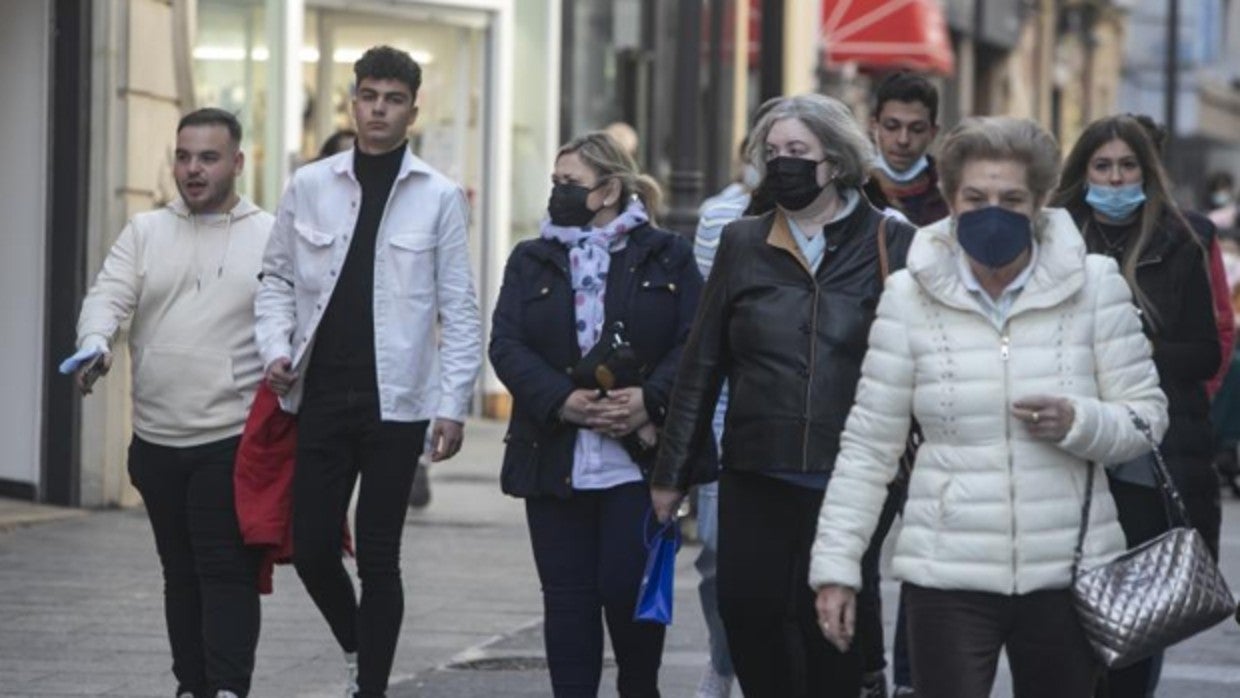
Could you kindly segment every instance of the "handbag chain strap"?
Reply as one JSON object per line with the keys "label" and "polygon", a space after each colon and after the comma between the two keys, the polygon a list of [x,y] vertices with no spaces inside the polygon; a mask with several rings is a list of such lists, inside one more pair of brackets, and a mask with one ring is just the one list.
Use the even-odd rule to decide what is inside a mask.
{"label": "handbag chain strap", "polygon": [[[1145,437],[1151,446],[1155,466],[1154,474],[1163,499],[1164,509],[1168,517],[1169,527],[1186,526],[1190,523],[1187,512],[1180,494],[1172,481],[1171,476],[1157,442],[1148,423],[1129,407],[1129,415],[1134,425]],[[1097,464],[1090,462],[1088,471],[1080,526],[1073,560],[1072,573],[1073,581],[1077,577],[1083,554],[1083,547],[1087,531],[1092,497],[1094,477]]]}

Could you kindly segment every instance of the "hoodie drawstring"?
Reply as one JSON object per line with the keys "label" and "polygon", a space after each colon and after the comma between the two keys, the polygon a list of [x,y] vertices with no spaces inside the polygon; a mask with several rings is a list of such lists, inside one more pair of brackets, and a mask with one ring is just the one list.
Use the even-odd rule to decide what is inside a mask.
{"label": "hoodie drawstring", "polygon": [[[196,290],[201,292],[202,270],[200,258],[200,251],[199,234],[196,214],[190,212],[189,217],[193,228],[194,240],[194,263],[196,279]],[[231,247],[232,234],[233,212],[229,210],[226,221],[225,244],[217,265],[217,279],[222,278],[223,269]]]}

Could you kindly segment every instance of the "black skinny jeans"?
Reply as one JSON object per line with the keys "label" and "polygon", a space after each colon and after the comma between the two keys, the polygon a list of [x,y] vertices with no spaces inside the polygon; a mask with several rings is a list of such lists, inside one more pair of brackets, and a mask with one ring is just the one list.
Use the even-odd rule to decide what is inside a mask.
{"label": "black skinny jeans", "polygon": [[[373,698],[385,695],[404,613],[404,603],[400,564],[400,548],[410,488],[427,429],[427,422],[393,422],[380,420],[377,391],[309,385],[299,414],[294,493],[294,566],[344,652],[358,652],[358,697]],[[360,474],[361,480],[356,511],[355,549],[361,589],[360,604],[342,560],[343,528],[354,485]]]}
{"label": "black skinny jeans", "polygon": [[142,497],[151,523],[164,577],[164,607],[178,694],[188,692],[199,698],[215,696],[217,690],[229,690],[244,698],[249,691],[260,624],[260,607],[257,578],[262,551],[243,545],[234,505],[233,468],[239,437],[183,448],[156,445],[135,436],[129,448],[128,467],[131,481]]}
{"label": "black skinny jeans", "polygon": [[[720,474],[718,593],[720,610],[738,680],[745,696],[791,698],[856,698],[861,689],[861,638],[843,655],[826,640],[819,626],[814,606],[815,594],[807,582],[810,553],[824,491],[799,486],[759,473],[741,472],[725,469]],[[867,602],[859,599],[858,608]]]}
{"label": "black skinny jeans", "polygon": [[643,529],[651,510],[649,488],[641,481],[601,490],[575,490],[571,499],[544,497],[526,499],[526,513],[535,560],[543,591],[545,622],[545,644],[555,698],[592,698],[598,694],[603,658],[603,621],[605,617],[618,669],[617,691],[621,698],[658,698],[657,685],[666,627],[657,623],[633,621],[634,607],[647,556]]}

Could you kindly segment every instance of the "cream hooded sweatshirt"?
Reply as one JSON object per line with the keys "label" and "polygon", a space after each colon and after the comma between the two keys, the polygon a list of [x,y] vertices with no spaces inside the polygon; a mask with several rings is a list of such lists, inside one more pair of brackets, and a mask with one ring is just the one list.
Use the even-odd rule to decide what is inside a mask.
{"label": "cream hooded sweatshirt", "polygon": [[240,435],[263,368],[255,343],[253,305],[263,254],[274,217],[243,198],[226,214],[192,214],[179,198],[161,209],[136,215],[120,233],[83,303],[77,327],[78,347],[96,347],[107,350],[123,322],[132,317],[128,338],[131,352],[134,432],[143,440],[162,445],[182,448]]}

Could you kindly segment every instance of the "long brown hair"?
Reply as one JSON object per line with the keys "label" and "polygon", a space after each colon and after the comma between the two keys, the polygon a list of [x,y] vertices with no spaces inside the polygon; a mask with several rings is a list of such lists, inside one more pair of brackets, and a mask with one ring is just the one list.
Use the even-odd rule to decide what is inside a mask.
{"label": "long brown hair", "polygon": [[1137,119],[1127,115],[1117,115],[1094,121],[1085,129],[1064,161],[1059,188],[1052,197],[1051,204],[1066,208],[1073,212],[1086,211],[1091,220],[1094,214],[1085,201],[1088,181],[1087,174],[1089,163],[1095,152],[1112,140],[1120,139],[1132,149],[1142,170],[1143,188],[1146,199],[1140,213],[1136,238],[1127,245],[1121,263],[1121,270],[1130,287],[1139,306],[1154,328],[1159,326],[1159,318],[1149,299],[1137,283],[1136,270],[1142,255],[1155,241],[1159,232],[1164,230],[1172,236],[1185,236],[1203,251],[1202,260],[1209,260],[1204,247],[1171,195],[1166,172],[1161,163],[1158,150],[1145,128]]}
{"label": "long brown hair", "polygon": [[662,205],[662,191],[656,180],[640,171],[634,159],[611,135],[604,131],[593,131],[572,140],[560,147],[557,153],[557,159],[565,154],[574,153],[597,174],[600,182],[607,179],[617,179],[621,185],[621,196],[618,202],[621,213],[632,196],[636,196],[645,206],[651,225],[655,225],[655,219]]}

